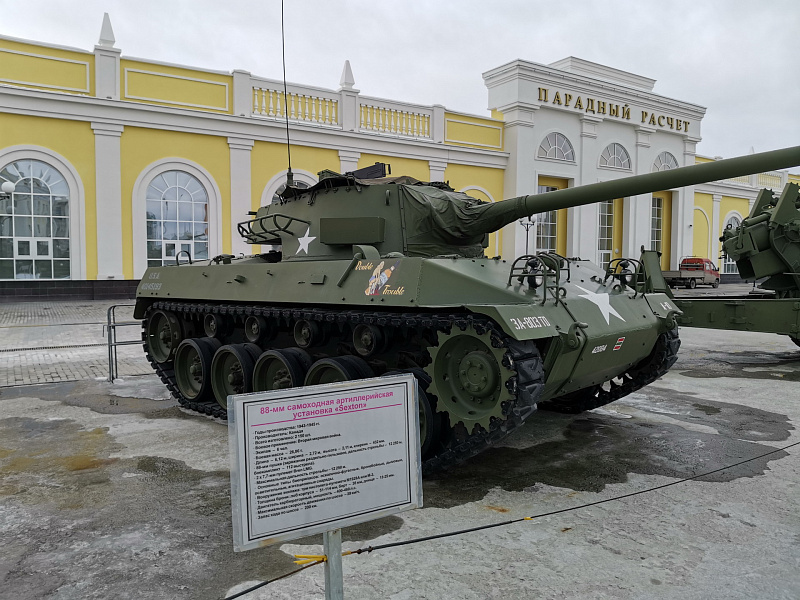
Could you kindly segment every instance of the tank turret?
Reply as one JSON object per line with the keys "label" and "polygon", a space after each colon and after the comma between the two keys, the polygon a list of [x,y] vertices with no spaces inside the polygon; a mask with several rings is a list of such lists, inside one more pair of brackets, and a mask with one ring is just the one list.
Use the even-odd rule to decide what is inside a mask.
{"label": "tank turret", "polygon": [[748,217],[743,220],[740,226],[726,229],[720,239],[725,254],[736,262],[739,274],[746,282],[767,278],[758,287],[776,292],[777,298],[800,298],[800,187],[794,183],[788,183],[777,198],[772,190],[766,189],[761,190]]}
{"label": "tank turret", "polygon": [[486,235],[520,218],[548,211],[756,173],[800,164],[800,147],[780,150],[629,177],[541,194],[521,196],[494,203],[486,203],[453,190],[443,183],[423,183],[408,177],[361,179],[355,175],[344,176],[331,173],[310,189],[286,188],[280,201],[258,209],[255,220],[240,224],[240,232],[248,242],[283,246],[283,259],[294,260],[338,259],[352,257],[352,245],[373,245],[382,256],[390,253],[424,257],[455,255],[470,258],[482,256]]}
{"label": "tank turret", "polygon": [[[543,409],[574,413],[603,406],[654,382],[674,364],[680,343],[675,317],[680,313],[662,278],[656,251],[642,251],[641,257],[618,258],[603,266],[549,252],[502,259],[485,259],[483,250],[488,234],[519,218],[541,212],[800,164],[800,147],[627,178],[539,195],[523,196],[491,204],[482,202],[439,183],[423,183],[404,177],[372,179],[362,173],[327,173],[312,189],[287,188],[277,201],[259,209],[252,219],[239,225],[246,240],[262,247],[250,257],[223,255],[200,261],[185,256],[181,264],[148,268],[137,290],[136,318],[142,318],[144,350],[158,375],[185,408],[226,419],[229,395],[372,377],[399,372],[412,373],[418,379],[420,434],[424,473],[448,467],[487,449]],[[775,222],[787,222],[788,204],[762,205]],[[750,246],[757,252],[780,246],[777,238],[765,243],[754,230]],[[797,229],[783,227],[790,239]]]}

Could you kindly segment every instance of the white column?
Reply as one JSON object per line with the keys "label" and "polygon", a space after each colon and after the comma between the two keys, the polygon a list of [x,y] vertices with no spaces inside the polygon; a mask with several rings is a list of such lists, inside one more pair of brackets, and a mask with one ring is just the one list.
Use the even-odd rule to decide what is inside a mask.
{"label": "white column", "polygon": [[694,201],[694,186],[690,186],[673,190],[672,197],[673,212],[672,227],[670,262],[670,269],[677,269],[681,258],[693,255],[693,223]]}
{"label": "white column", "polygon": [[254,99],[253,87],[251,83],[251,73],[243,70],[233,70],[233,113],[235,116],[246,117],[252,116]]}
{"label": "white column", "polygon": [[720,210],[722,195],[720,194],[712,194],[713,208],[711,224],[709,233],[710,239],[710,246],[712,255],[707,258],[709,258],[716,263],[720,254],[720,245],[719,238],[721,229],[720,216]]}
{"label": "white column", "polygon": [[446,161],[434,160],[429,160],[429,182],[444,182],[444,174],[448,163]]}
{"label": "white column", "polygon": [[358,169],[358,162],[362,153],[349,150],[339,150],[340,168],[340,173],[343,174]]}
{"label": "white column", "polygon": [[[568,211],[567,256],[576,256],[594,261],[598,250],[599,212],[599,206],[596,202],[585,206],[571,207]],[[581,128],[579,154],[577,160],[579,168],[579,179],[574,185],[584,185],[596,183],[597,145],[597,125],[602,122],[602,118],[590,115],[580,117]],[[612,254],[612,259],[620,256]]]}
{"label": "white column", "polygon": [[[633,196],[625,199],[626,236],[624,242],[625,256],[634,258],[639,257],[641,245],[650,250],[651,240],[650,220],[652,203],[652,193]],[[644,174],[651,172],[653,161],[650,138],[656,129],[642,126],[635,127],[636,134],[635,153],[632,158],[634,162],[633,169],[635,175]],[[664,246],[671,244],[671,240],[661,240]]]}
{"label": "white column", "polygon": [[[673,224],[678,226],[673,228],[672,242],[674,242],[672,248],[678,250],[671,252],[670,269],[678,269],[681,256],[690,256],[702,249],[693,249],[693,224],[695,199],[694,194],[694,186],[687,186],[673,193],[673,217],[677,211],[677,219],[673,218]],[[696,146],[700,138],[684,136],[683,166],[690,166],[696,164]],[[703,248],[701,252],[706,253],[708,248]]]}
{"label": "white column", "polygon": [[95,136],[96,209],[98,272],[97,279],[123,279],[122,236],[121,191],[121,162],[120,139],[124,129],[122,125],[92,122],[91,126]]}
{"label": "white column", "polygon": [[229,137],[228,141],[230,154],[230,192],[232,254],[237,255],[242,253],[247,255],[252,253],[250,245],[245,242],[238,232],[238,224],[252,218],[247,212],[252,211],[251,178],[251,150],[255,143],[252,139]]}
{"label": "white column", "polygon": [[652,194],[643,194],[624,198],[623,218],[625,235],[623,239],[622,257],[639,258],[642,245],[649,250],[651,246],[651,218]]}
{"label": "white column", "polygon": [[[509,153],[509,162],[504,175],[504,196],[507,198],[536,193],[537,189],[534,165],[537,147],[534,130],[534,116],[539,107],[500,107],[505,117],[504,140],[505,151]],[[525,230],[517,223],[513,223],[503,228],[502,256],[507,260],[512,260],[525,252]]]}
{"label": "white column", "polygon": [[338,118],[343,131],[359,131],[360,127],[359,108],[359,102],[358,95],[360,91],[353,87],[355,83],[349,60],[346,59],[341,78],[339,91],[340,95]]}
{"label": "white column", "polygon": [[114,47],[115,40],[109,16],[105,12],[99,41],[94,50],[95,60],[95,96],[99,98],[119,100],[120,96],[120,60],[121,50]]}
{"label": "white column", "polygon": [[597,127],[603,120],[602,118],[590,115],[585,115],[580,117],[581,129],[580,150],[580,154],[577,160],[580,171],[580,181],[575,185],[583,185],[595,183],[595,177],[598,153],[597,150]]}
{"label": "white column", "polygon": [[434,143],[444,143],[445,135],[445,108],[443,105],[433,104],[433,114],[431,126],[431,132]]}

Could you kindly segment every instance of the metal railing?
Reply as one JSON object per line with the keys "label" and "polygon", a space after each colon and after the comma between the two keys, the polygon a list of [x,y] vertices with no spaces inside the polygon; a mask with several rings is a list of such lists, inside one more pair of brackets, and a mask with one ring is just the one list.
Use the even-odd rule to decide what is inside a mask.
{"label": "metal railing", "polygon": [[141,320],[117,321],[116,309],[120,307],[131,307],[136,306],[133,304],[117,304],[109,307],[107,313],[107,324],[103,325],[104,333],[107,333],[108,357],[108,381],[112,383],[118,377],[117,346],[141,344],[142,340],[129,340],[117,341],[117,327],[133,326],[134,325],[141,327]]}

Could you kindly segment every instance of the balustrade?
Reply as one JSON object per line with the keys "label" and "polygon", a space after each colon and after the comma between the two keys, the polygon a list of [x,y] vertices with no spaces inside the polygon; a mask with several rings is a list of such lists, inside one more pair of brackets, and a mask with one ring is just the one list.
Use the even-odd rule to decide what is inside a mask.
{"label": "balustrade", "polygon": [[290,122],[339,128],[348,121],[342,111],[350,111],[356,131],[367,132],[399,137],[431,140],[434,116],[433,108],[403,103],[356,96],[355,102],[345,103],[344,91],[338,92],[305,86],[290,85],[285,95],[281,82],[250,77],[250,88],[252,94],[250,113],[253,117],[282,120],[288,116]]}
{"label": "balustrade", "polygon": [[731,183],[749,186],[753,184],[751,184],[750,176],[746,175],[745,176],[741,176],[730,178],[724,180],[725,183]]}
{"label": "balustrade", "polygon": [[361,102],[359,106],[359,124],[360,130],[408,137],[431,139],[431,120],[432,112],[426,113],[404,110],[398,102],[398,108]]}
{"label": "balustrade", "polygon": [[337,98],[307,93],[289,92],[286,96],[283,90],[254,85],[253,89],[253,100],[252,115],[256,116],[280,119],[284,119],[287,113],[290,121],[310,123],[321,125],[335,126],[339,124],[339,102]]}
{"label": "balustrade", "polygon": [[723,180],[723,183],[742,185],[755,188],[769,188],[774,190],[778,190],[782,189],[787,179],[785,175],[780,172],[774,171],[769,172],[752,175],[747,175],[730,178]]}
{"label": "balustrade", "polygon": [[780,190],[783,186],[782,178],[780,173],[773,172],[759,173],[757,177],[757,187],[770,188],[774,190]]}

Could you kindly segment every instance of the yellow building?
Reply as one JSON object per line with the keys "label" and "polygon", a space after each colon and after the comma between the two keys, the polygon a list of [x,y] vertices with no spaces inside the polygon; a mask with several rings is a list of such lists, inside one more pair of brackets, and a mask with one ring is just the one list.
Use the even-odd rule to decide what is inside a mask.
{"label": "yellow building", "polygon": [[[254,252],[240,237],[236,226],[261,205],[270,201],[286,180],[287,158],[284,100],[290,124],[292,170],[297,184],[311,186],[323,169],[345,172],[380,162],[390,163],[393,172],[428,181],[448,181],[455,188],[487,201],[501,200],[507,155],[503,150],[503,123],[495,119],[452,112],[441,106],[422,106],[367,97],[356,90],[350,66],[346,63],[338,91],[291,84],[284,99],[283,82],[256,77],[242,70],[226,73],[128,58],[117,48],[107,16],[94,52],[5,37],[0,39],[0,181],[12,181],[15,192],[0,199],[0,289],[7,301],[42,293],[42,281],[59,280],[59,292],[83,297],[121,288],[126,294],[148,266],[173,261],[179,252],[187,251],[195,258]],[[498,241],[493,239],[489,254],[497,254]]]}
{"label": "yellow building", "polygon": [[[438,105],[426,106],[362,96],[346,62],[338,90],[291,84],[285,97],[283,82],[259,77],[244,71],[220,72],[122,56],[106,15],[98,44],[90,51],[0,36],[0,182],[12,182],[14,191],[0,196],[0,294],[7,301],[46,295],[85,297],[129,294],[147,266],[174,262],[180,252],[201,260],[221,253],[250,254],[260,250],[244,244],[236,227],[284,186],[287,166],[286,117],[289,122],[292,172],[298,185],[312,186],[323,169],[347,172],[378,162],[390,163],[393,172],[426,181],[448,181],[452,187],[486,201],[648,171],[663,158],[666,168],[702,160],[693,154],[705,108],[662,98],[641,90],[653,81],[594,64],[570,58],[548,66],[516,61],[485,74],[493,117],[462,114]],[[735,217],[742,218],[763,180],[784,181],[788,175],[779,173],[664,192],[645,199],[620,199],[601,205],[539,215],[535,221],[512,225],[491,236],[488,256],[546,249],[605,262],[622,255],[638,255],[639,244],[661,248],[666,268],[688,253],[717,258],[720,230]],[[612,113],[590,115],[553,101],[559,89],[547,91],[529,103],[503,96],[509,70],[517,77],[534,72],[550,80],[592,88],[598,78],[611,79],[601,87],[617,99],[629,92],[657,103],[682,125],[679,129],[628,123]],[[581,140],[580,152],[563,154],[571,140]]]}

